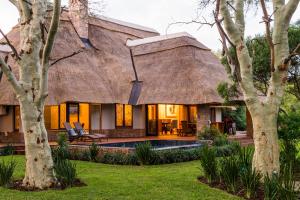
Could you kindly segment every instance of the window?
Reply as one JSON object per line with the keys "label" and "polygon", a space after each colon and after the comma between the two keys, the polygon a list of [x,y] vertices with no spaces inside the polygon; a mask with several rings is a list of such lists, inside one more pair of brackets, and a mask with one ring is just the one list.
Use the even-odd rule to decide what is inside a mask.
{"label": "window", "polygon": [[14,109],[14,128],[15,130],[19,130],[20,128],[20,120],[21,122],[20,113],[20,106],[15,106]]}
{"label": "window", "polygon": [[[83,124],[85,129],[89,129],[89,104],[83,103],[78,104],[74,103],[63,103],[63,104],[51,106],[45,106],[44,111],[44,117],[45,125],[46,129],[51,130],[49,129],[53,130],[64,129],[64,122],[68,121],[73,126],[73,122],[78,122],[78,121]],[[14,111],[14,126],[15,130],[19,130],[20,128],[20,108],[19,106],[15,106]]]}
{"label": "window", "polygon": [[67,123],[68,121],[73,128],[74,126],[74,122],[80,122],[83,126],[83,128],[88,129],[90,124],[89,121],[89,104],[85,103],[68,103],[61,106],[60,115],[61,118],[60,119],[62,125],[61,128],[64,128],[63,123],[67,121]]}
{"label": "window", "polygon": [[66,113],[67,107],[65,103],[63,104],[61,104],[60,107],[59,117],[60,121],[60,129],[63,129],[64,127],[64,122],[68,121],[67,120],[66,116],[67,114],[66,115],[67,111]]}
{"label": "window", "polygon": [[45,106],[44,113],[44,117],[45,125],[46,129],[59,129],[59,106]]}
{"label": "window", "polygon": [[123,104],[116,104],[116,127],[132,127],[133,122],[132,118],[132,107],[131,105]]}
{"label": "window", "polygon": [[85,104],[81,103],[80,105],[79,103],[79,121],[82,125],[83,123],[83,128],[85,129],[89,129],[90,124],[89,121],[89,104]]}
{"label": "window", "polygon": [[216,122],[216,109],[215,108],[211,108],[210,111],[210,119],[212,123]]}
{"label": "window", "polygon": [[192,122],[197,122],[197,106],[189,106],[189,121]]}
{"label": "window", "polygon": [[74,127],[74,122],[78,122],[79,120],[79,106],[78,104],[70,103],[67,108],[68,108],[68,113],[67,111],[68,115],[68,119],[67,121],[72,125],[70,126]]}

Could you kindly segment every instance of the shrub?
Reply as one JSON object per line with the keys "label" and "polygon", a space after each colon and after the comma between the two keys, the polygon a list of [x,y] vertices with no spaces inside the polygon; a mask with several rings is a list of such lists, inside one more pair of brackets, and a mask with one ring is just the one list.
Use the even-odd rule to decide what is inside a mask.
{"label": "shrub", "polygon": [[216,179],[218,175],[218,169],[217,165],[216,153],[214,149],[207,147],[209,146],[204,146],[201,151],[200,154],[200,162],[204,171],[204,174],[208,182],[210,183]]}
{"label": "shrub", "polygon": [[59,133],[58,135],[57,142],[59,146],[68,146],[67,142],[68,140],[67,135],[66,134],[62,132],[63,133]]}
{"label": "shrub", "polygon": [[256,197],[256,192],[258,189],[260,184],[261,174],[257,172],[256,172],[255,168],[253,171],[250,166],[247,168],[243,168],[245,169],[241,171],[241,181],[244,187],[245,187],[246,193],[246,198]]}
{"label": "shrub", "polygon": [[254,148],[252,147],[242,147],[244,148],[240,148],[238,155],[238,157],[241,167],[242,170],[247,170],[252,168],[252,163],[254,152]]}
{"label": "shrub", "polygon": [[13,146],[14,145],[9,144],[7,145],[2,149],[0,154],[3,156],[12,155],[13,155],[15,150]]}
{"label": "shrub", "polygon": [[56,161],[61,160],[68,159],[70,155],[69,154],[67,139],[66,135],[62,133],[58,135],[57,144],[58,142],[58,147],[52,149],[52,154],[54,162],[58,162]]}
{"label": "shrub", "polygon": [[12,160],[7,163],[3,161],[0,162],[0,186],[2,186],[7,187],[10,183],[12,179],[13,174],[16,166],[16,162],[13,160]]}
{"label": "shrub", "polygon": [[278,195],[279,178],[277,174],[273,174],[271,177],[267,176],[264,177],[264,199],[267,200],[276,200]]}
{"label": "shrub", "polygon": [[234,141],[235,142],[230,142],[226,145],[220,146],[213,146],[213,147],[216,151],[216,153],[218,157],[222,157],[226,156],[235,155],[239,152],[240,148],[240,144],[239,143]]}
{"label": "shrub", "polygon": [[93,143],[92,144],[89,148],[90,158],[92,161],[96,161],[97,156],[100,150],[99,146],[97,144]]}
{"label": "shrub", "polygon": [[211,127],[204,127],[198,134],[198,138],[201,140],[213,140],[217,137],[222,135],[219,130],[213,127],[209,128]]}
{"label": "shrub", "polygon": [[54,162],[56,162],[60,160],[68,159],[69,158],[69,154],[68,147],[63,146],[59,146],[53,149],[52,150],[52,154]]}
{"label": "shrub", "polygon": [[231,156],[223,158],[220,163],[220,176],[226,186],[228,191],[231,192],[235,193],[237,189],[238,183],[239,173],[240,167],[238,159],[233,155],[231,155]]}
{"label": "shrub", "polygon": [[132,160],[128,158],[126,154],[117,152],[113,153],[108,153],[110,152],[106,153],[105,153],[100,160],[101,163],[119,165],[124,165],[128,164],[129,160],[130,161]]}
{"label": "shrub", "polygon": [[125,158],[125,163],[123,164],[130,165],[138,165],[139,163],[138,159],[135,153],[130,153],[126,155]]}
{"label": "shrub", "polygon": [[76,173],[76,165],[70,161],[66,159],[64,160],[58,160],[58,161],[54,163],[54,168],[58,181],[64,186],[72,186],[74,183],[76,179],[77,174]]}
{"label": "shrub", "polygon": [[221,135],[216,137],[215,136],[213,143],[214,146],[220,146],[229,145],[230,143],[228,140],[226,135]]}
{"label": "shrub", "polygon": [[293,163],[292,161],[289,163],[285,163],[283,167],[282,168],[280,176],[279,190],[278,195],[279,193],[279,199],[286,200],[295,200],[297,199],[297,195],[295,186],[295,182],[293,179],[294,174],[293,171]]}
{"label": "shrub", "polygon": [[138,144],[136,145],[135,150],[137,157],[140,163],[140,164],[145,165],[151,164],[151,160],[153,157],[153,152],[151,143],[148,140],[147,142]]}

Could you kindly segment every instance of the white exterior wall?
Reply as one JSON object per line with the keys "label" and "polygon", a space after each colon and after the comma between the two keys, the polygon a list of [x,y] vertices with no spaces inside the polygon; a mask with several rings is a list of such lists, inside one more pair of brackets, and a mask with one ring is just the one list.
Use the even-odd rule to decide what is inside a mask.
{"label": "white exterior wall", "polygon": [[146,121],[145,116],[146,116],[145,113],[145,105],[140,105],[136,106],[133,106],[133,129],[145,129],[145,119]]}
{"label": "white exterior wall", "polygon": [[219,108],[214,109],[216,110],[216,122],[222,122],[222,110],[223,109]]}
{"label": "white exterior wall", "polygon": [[102,104],[101,107],[101,123],[102,129],[115,129],[115,104]]}
{"label": "white exterior wall", "polygon": [[1,115],[0,118],[0,132],[13,132],[14,130],[13,109],[13,108],[14,107],[10,106],[7,114],[5,115]]}
{"label": "white exterior wall", "polygon": [[90,118],[91,124],[91,130],[100,130],[101,128],[101,105],[90,105],[90,114],[91,120]]}

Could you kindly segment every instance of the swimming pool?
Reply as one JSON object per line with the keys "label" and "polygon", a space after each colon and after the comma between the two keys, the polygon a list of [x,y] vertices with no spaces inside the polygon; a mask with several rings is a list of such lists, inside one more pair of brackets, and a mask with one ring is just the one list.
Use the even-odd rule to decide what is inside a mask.
{"label": "swimming pool", "polygon": [[155,150],[177,149],[182,149],[182,148],[186,149],[191,148],[196,148],[201,146],[202,145],[200,142],[196,141],[176,140],[149,140],[145,141],[140,141],[122,142],[114,143],[102,144],[99,146],[104,147],[108,147],[115,148],[113,147],[122,148],[135,149],[135,146],[139,144],[146,143],[147,141],[150,142],[150,143]]}

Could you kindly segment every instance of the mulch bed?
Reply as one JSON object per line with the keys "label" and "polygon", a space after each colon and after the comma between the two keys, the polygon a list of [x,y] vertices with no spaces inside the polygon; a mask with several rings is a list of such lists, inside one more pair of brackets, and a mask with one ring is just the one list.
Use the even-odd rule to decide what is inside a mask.
{"label": "mulch bed", "polygon": [[[208,183],[206,178],[201,176],[200,176],[197,178],[199,182],[203,183],[210,186],[210,187],[220,189],[224,191],[233,195],[235,195],[243,198],[246,199],[245,195],[245,191],[241,186],[241,184],[238,188],[236,193],[228,192],[226,187],[224,183],[216,181],[211,183]],[[264,192],[262,188],[259,188],[259,189],[256,194],[256,196],[255,198],[251,198],[248,200],[264,200]]]}
{"label": "mulch bed", "polygon": [[[23,184],[23,180],[16,180],[10,185],[9,189],[17,190],[22,191],[40,191],[44,191],[49,189],[58,190],[63,190],[68,188],[69,187],[63,184],[61,184],[59,183],[52,186],[47,189],[43,190],[42,190],[38,188],[29,188],[24,186]],[[86,184],[79,179],[77,179],[73,182],[75,183],[71,186],[68,186],[71,187],[82,187],[87,186]]]}

